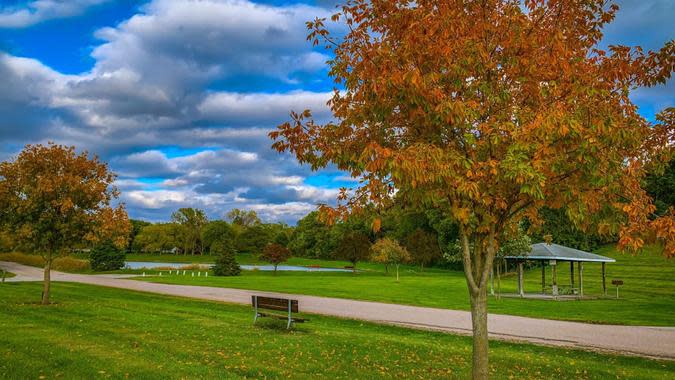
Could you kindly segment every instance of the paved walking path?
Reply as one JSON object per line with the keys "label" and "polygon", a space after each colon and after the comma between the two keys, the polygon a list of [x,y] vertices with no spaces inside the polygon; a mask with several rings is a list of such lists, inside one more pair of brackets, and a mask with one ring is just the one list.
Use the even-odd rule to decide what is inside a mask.
{"label": "paved walking path", "polygon": [[[89,284],[175,296],[244,304],[250,304],[252,294],[297,298],[304,312],[392,324],[415,328],[429,329],[471,335],[470,312],[462,311],[343,299],[301,295],[294,295],[237,289],[152,283],[121,278],[130,275],[91,275],[71,274],[52,271],[52,280]],[[488,318],[490,338],[568,347],[572,347],[675,360],[675,327],[655,327],[603,325],[541,319],[495,314],[490,314]],[[0,262],[0,266],[17,275],[6,281],[37,281],[42,279],[42,269],[9,262]]]}

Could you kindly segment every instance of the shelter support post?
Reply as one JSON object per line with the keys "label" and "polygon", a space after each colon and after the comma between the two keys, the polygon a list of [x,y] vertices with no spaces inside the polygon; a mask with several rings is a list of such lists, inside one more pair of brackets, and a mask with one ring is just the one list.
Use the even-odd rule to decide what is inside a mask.
{"label": "shelter support post", "polygon": [[579,293],[580,297],[583,297],[583,262],[579,261],[578,265],[579,277]]}
{"label": "shelter support post", "polygon": [[518,290],[520,297],[524,297],[523,275],[523,262],[519,260],[518,265]]}
{"label": "shelter support post", "polygon": [[552,268],[552,294],[554,297],[558,296],[557,274],[557,265],[556,260],[552,260],[551,259],[550,264]]}
{"label": "shelter support post", "polygon": [[545,278],[545,264],[546,263],[542,262],[542,281],[541,286],[542,284],[542,294],[545,294],[545,287],[546,283]]}
{"label": "shelter support post", "polygon": [[574,271],[574,261],[570,261],[570,280],[571,288],[574,288],[575,281],[574,276],[575,278]]}
{"label": "shelter support post", "polygon": [[606,295],[606,263],[604,262],[601,263],[602,273],[602,287],[603,295],[607,296]]}

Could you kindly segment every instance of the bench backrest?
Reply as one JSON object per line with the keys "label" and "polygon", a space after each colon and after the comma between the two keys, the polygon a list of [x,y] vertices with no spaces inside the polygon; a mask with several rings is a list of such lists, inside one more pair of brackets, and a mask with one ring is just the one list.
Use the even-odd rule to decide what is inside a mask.
{"label": "bench backrest", "polygon": [[[266,297],[252,295],[252,306],[256,307],[256,300],[257,302],[257,307],[260,308],[272,310],[288,311],[289,303],[289,299]],[[291,306],[291,311],[296,313],[299,312],[298,300],[290,300]]]}

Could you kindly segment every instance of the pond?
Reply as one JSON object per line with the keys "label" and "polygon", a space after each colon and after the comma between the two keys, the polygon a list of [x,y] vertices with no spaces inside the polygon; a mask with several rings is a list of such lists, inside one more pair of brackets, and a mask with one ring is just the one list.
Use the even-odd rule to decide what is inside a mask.
{"label": "pond", "polygon": [[[177,263],[155,262],[141,262],[129,261],[124,263],[127,269],[152,269],[156,268],[177,269],[185,267],[198,267],[202,269],[208,269],[214,264],[208,263],[193,264],[191,263]],[[310,267],[285,265],[279,265],[277,270],[282,271],[292,271],[315,272],[350,272],[350,269],[336,268]],[[239,265],[244,270],[250,270],[273,271],[275,266],[271,265]]]}

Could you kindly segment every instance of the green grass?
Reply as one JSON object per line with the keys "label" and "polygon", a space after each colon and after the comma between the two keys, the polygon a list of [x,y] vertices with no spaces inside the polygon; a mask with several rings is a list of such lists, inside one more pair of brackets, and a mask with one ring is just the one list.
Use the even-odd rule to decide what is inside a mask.
{"label": "green grass", "polygon": [[[197,264],[202,263],[213,263],[216,257],[209,255],[194,255],[148,254],[137,254],[133,253],[126,256],[126,261],[151,262],[156,262]],[[321,260],[296,257],[293,257],[283,265],[303,266],[318,265],[322,267],[336,268],[340,268],[351,265],[349,262],[340,260]],[[249,265],[260,264],[267,264],[259,260],[256,254],[240,253],[235,256],[240,264],[245,264]],[[358,263],[357,268],[361,270],[367,270],[382,271],[384,267],[380,264],[372,263]]]}
{"label": "green grass", "polygon": [[[580,301],[562,301],[504,298],[497,300],[491,297],[488,310],[492,313],[517,315],[541,318],[616,324],[637,325],[675,326],[675,261],[663,258],[657,248],[648,248],[640,255],[633,256],[616,252],[613,248],[604,248],[598,253],[615,258],[618,262],[607,265],[608,297],[615,294],[610,279],[623,279],[625,284],[620,291],[621,298],[601,297],[600,275],[601,265],[588,263],[584,266],[584,286],[586,295],[600,298]],[[225,287],[367,300],[454,309],[469,310],[468,294],[463,272],[454,271],[432,270],[422,272],[412,267],[406,267],[402,270],[400,283],[396,283],[393,276],[384,274],[380,265],[367,264],[368,271],[357,274],[316,272],[312,273],[292,272],[280,272],[275,276],[271,272],[257,271],[243,271],[241,277],[205,277],[176,276],[146,277],[142,280],[165,283]],[[538,292],[541,288],[541,270],[537,267],[525,274],[525,292]],[[516,277],[512,275],[502,279],[502,292],[516,292]],[[569,283],[569,265],[560,265],[558,272],[559,283],[563,285]],[[550,269],[546,276],[549,282],[551,277]]]}
{"label": "green grass", "polygon": [[[311,321],[290,332],[285,331],[282,323],[267,321],[254,327],[250,307],[184,299],[79,284],[55,283],[53,287],[53,305],[45,307],[37,304],[41,288],[39,283],[15,283],[0,285],[0,379],[48,378],[129,378],[158,379],[209,378],[365,378],[468,378],[470,369],[471,339],[466,337],[310,315]],[[490,366],[493,378],[646,379],[672,378],[675,373],[675,362],[599,354],[575,350],[492,341]]]}

